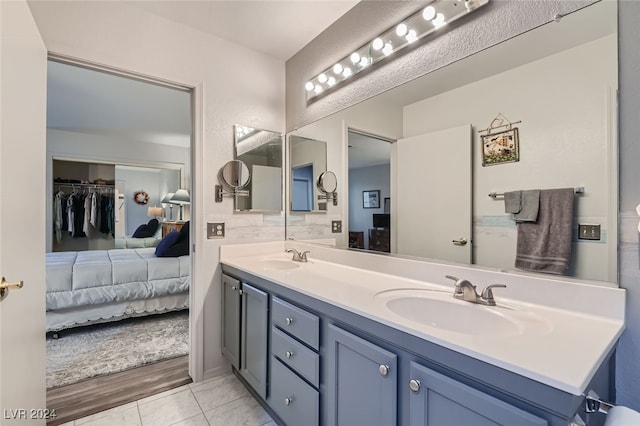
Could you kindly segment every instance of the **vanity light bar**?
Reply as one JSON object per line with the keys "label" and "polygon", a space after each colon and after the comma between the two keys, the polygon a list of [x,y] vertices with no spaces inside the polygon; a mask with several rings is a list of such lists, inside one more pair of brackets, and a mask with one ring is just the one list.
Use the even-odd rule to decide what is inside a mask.
{"label": "vanity light bar", "polygon": [[488,3],[490,0],[436,0],[405,19],[395,26],[356,50],[307,82],[305,86],[308,101],[328,91],[374,64],[431,33],[436,32],[441,33],[448,24]]}

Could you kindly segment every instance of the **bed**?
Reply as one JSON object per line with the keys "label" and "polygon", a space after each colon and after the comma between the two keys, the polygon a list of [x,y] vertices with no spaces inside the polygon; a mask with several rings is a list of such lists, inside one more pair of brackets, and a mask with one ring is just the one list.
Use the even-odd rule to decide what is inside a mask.
{"label": "bed", "polygon": [[46,332],[57,332],[64,329],[101,322],[116,321],[125,318],[188,308],[190,277],[190,259],[189,255],[176,257],[155,257],[155,247],[147,248],[100,250],[73,252],[54,252],[46,254]]}

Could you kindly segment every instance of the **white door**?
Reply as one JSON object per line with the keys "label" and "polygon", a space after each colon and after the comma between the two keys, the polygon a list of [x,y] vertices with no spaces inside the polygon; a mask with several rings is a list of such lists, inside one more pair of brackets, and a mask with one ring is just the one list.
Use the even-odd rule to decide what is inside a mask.
{"label": "white door", "polygon": [[24,288],[10,291],[0,304],[0,425],[45,425],[45,380],[45,232],[52,232],[52,226],[45,228],[46,196],[45,191],[46,115],[46,66],[47,52],[26,2],[22,1],[0,1],[1,66],[0,73],[0,274],[10,282],[23,281]]}
{"label": "white door", "polygon": [[465,125],[458,127],[402,139],[397,142],[397,164],[403,165],[397,169],[397,199],[394,212],[397,232],[397,253],[402,254],[471,264],[472,184],[472,166],[471,125]]}

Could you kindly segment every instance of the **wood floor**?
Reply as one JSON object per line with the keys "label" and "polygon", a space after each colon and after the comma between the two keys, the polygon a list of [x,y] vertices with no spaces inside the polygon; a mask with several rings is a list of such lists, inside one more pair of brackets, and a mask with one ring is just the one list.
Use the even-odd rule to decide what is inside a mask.
{"label": "wood floor", "polygon": [[184,356],[172,359],[106,376],[90,379],[74,384],[52,389],[47,391],[47,409],[56,411],[56,418],[46,422],[50,426],[54,426],[149,396],[160,392],[193,382],[188,373],[188,356]]}

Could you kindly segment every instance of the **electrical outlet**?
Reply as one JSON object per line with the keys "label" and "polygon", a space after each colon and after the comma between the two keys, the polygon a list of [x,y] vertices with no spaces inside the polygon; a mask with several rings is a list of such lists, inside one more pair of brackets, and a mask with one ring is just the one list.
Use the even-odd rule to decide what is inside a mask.
{"label": "electrical outlet", "polygon": [[207,223],[207,238],[209,239],[220,238],[224,238],[225,236],[225,223],[223,222],[216,222],[214,223]]}
{"label": "electrical outlet", "polygon": [[342,221],[332,221],[332,233],[341,233],[342,231]]}
{"label": "electrical outlet", "polygon": [[578,224],[578,239],[589,240],[600,240],[601,236],[601,225],[591,224]]}

